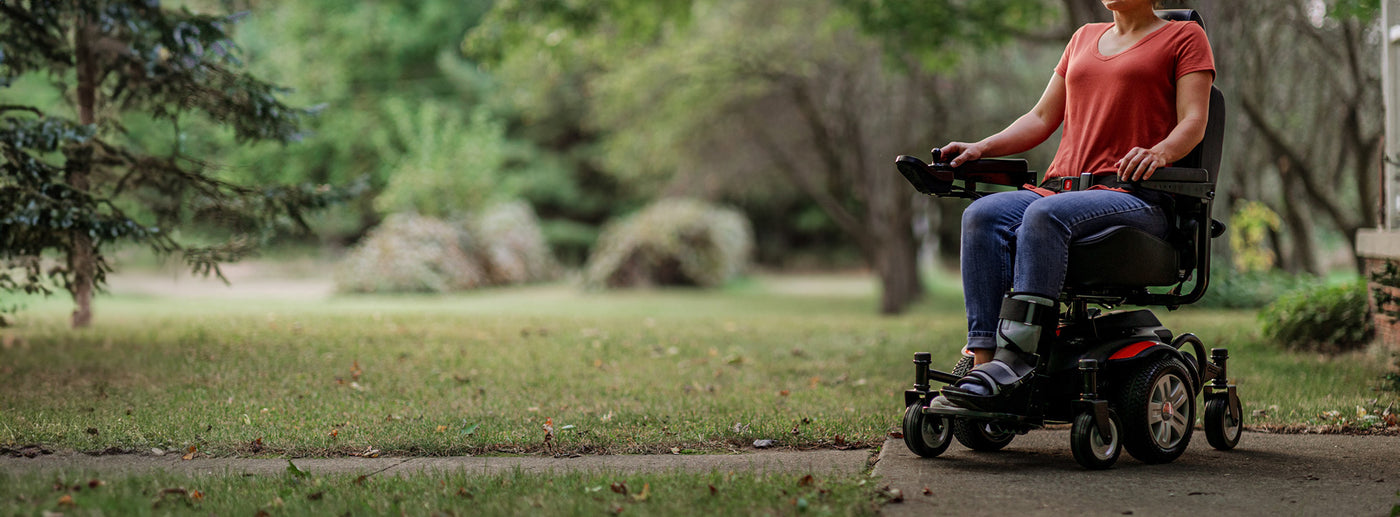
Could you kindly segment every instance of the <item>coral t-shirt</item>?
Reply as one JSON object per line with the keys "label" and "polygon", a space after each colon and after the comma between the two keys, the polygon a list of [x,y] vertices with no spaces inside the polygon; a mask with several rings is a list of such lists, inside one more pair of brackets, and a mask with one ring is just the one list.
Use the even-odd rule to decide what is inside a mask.
{"label": "coral t-shirt", "polygon": [[1101,173],[1116,172],[1118,160],[1134,147],[1150,148],[1165,139],[1177,125],[1176,82],[1181,76],[1198,71],[1214,71],[1213,56],[1204,30],[1195,22],[1173,21],[1146,36],[1128,49],[1111,56],[1102,55],[1098,49],[1099,38],[1113,27],[1113,23],[1094,23],[1083,26],[1074,34],[1054,72],[1065,78],[1066,98],[1063,136],[1046,178],[1076,176],[1084,172]]}

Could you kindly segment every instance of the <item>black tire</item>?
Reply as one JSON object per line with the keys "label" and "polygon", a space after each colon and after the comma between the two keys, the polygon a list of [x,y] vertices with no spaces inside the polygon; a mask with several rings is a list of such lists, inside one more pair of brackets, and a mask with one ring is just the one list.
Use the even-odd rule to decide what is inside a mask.
{"label": "black tire", "polygon": [[947,449],[952,440],[951,433],[951,427],[945,418],[932,415],[926,415],[922,413],[922,407],[918,402],[907,407],[903,420],[903,425],[902,429],[906,446],[917,455],[926,458],[937,457]]}
{"label": "black tire", "polygon": [[[986,421],[958,418],[953,421],[953,434],[959,443],[971,450],[985,452],[993,452],[1001,450],[1010,444],[1015,434],[991,428]],[[969,357],[963,357],[954,367],[952,374],[961,377],[971,370],[973,359]]]}
{"label": "black tire", "polygon": [[1122,451],[1123,424],[1114,411],[1109,409],[1109,417],[1111,422],[1112,436],[1104,437],[1100,432],[1092,413],[1083,413],[1077,416],[1072,425],[1071,434],[1071,447],[1074,458],[1083,467],[1093,470],[1101,470],[1109,468],[1115,464]]}
{"label": "black tire", "polygon": [[1243,415],[1241,411],[1239,421],[1231,417],[1229,407],[1229,401],[1227,397],[1222,397],[1208,400],[1205,406],[1203,427],[1209,444],[1215,449],[1224,451],[1234,449],[1241,437],[1243,426]]}
{"label": "black tire", "polygon": [[1122,388],[1116,408],[1123,421],[1123,444],[1128,453],[1141,461],[1151,464],[1169,463],[1184,453],[1194,431],[1195,412],[1193,381],[1185,365],[1175,358],[1164,357],[1131,374]]}

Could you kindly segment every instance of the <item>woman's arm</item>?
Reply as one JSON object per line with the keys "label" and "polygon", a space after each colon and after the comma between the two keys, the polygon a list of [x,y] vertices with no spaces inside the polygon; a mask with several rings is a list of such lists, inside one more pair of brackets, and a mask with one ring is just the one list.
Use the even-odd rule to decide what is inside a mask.
{"label": "woman's arm", "polygon": [[1174,129],[1166,138],[1149,149],[1134,147],[1118,163],[1118,175],[1120,180],[1127,181],[1145,180],[1151,177],[1155,170],[1184,157],[1203,139],[1208,119],[1209,103],[1213,74],[1207,70],[1187,74],[1177,80],[1177,97],[1176,101],[1178,121]]}
{"label": "woman's arm", "polygon": [[1048,139],[1060,126],[1064,118],[1066,92],[1064,77],[1055,72],[1042,96],[1035,106],[1005,129],[976,143],[951,142],[942,147],[942,158],[952,157],[948,164],[957,167],[968,161],[988,157],[1003,156],[1023,152],[1036,146]]}

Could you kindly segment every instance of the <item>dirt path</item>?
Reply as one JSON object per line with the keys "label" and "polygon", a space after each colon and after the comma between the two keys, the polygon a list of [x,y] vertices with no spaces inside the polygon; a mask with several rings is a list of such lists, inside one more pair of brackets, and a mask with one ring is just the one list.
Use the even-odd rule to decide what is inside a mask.
{"label": "dirt path", "polygon": [[[678,470],[701,472],[734,471],[797,472],[854,474],[866,469],[872,454],[870,450],[819,450],[815,451],[761,451],[739,454],[582,456],[574,458],[554,458],[534,456],[510,457],[446,457],[310,458],[293,460],[299,469],[315,475],[339,473],[393,475],[440,471],[465,471],[486,474],[516,470],[536,473],[607,470],[627,473]],[[264,475],[283,474],[288,467],[285,459],[210,458],[183,460],[177,452],[162,456],[140,455],[117,455],[95,456],[72,452],[60,452],[33,458],[0,457],[0,474],[9,473],[68,471],[86,471],[109,475],[164,471],[188,475],[229,473]]]}
{"label": "dirt path", "polygon": [[[1390,515],[1392,506],[1400,504],[1400,437],[1245,433],[1238,448],[1226,453],[1210,448],[1202,434],[1195,435],[1185,455],[1169,465],[1146,465],[1125,454],[1111,471],[1085,471],[1072,459],[1067,430],[1036,431],[1016,438],[1007,449],[994,453],[975,453],[954,443],[946,453],[936,459],[923,459],[911,454],[900,439],[887,440],[873,472],[904,493],[904,503],[885,506],[885,516],[981,515]],[[933,493],[924,495],[925,486]]]}

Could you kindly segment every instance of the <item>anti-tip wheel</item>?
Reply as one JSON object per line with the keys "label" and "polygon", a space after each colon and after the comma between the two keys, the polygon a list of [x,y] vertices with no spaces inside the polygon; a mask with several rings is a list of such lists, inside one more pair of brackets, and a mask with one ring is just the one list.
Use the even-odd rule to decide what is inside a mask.
{"label": "anti-tip wheel", "polygon": [[1071,431],[1071,447],[1074,458],[1083,467],[1093,470],[1103,470],[1113,466],[1121,454],[1122,450],[1121,438],[1122,434],[1122,424],[1113,410],[1109,410],[1111,436],[1102,435],[1092,413],[1082,413],[1074,420]]}
{"label": "anti-tip wheel", "polygon": [[923,407],[918,402],[907,407],[904,416],[902,429],[906,446],[918,456],[929,458],[936,457],[943,453],[950,445],[952,438],[951,426],[946,418],[933,415],[927,415],[922,412]]}
{"label": "anti-tip wheel", "polygon": [[1229,406],[1229,398],[1221,397],[1208,400],[1205,405],[1204,419],[1203,426],[1209,445],[1218,450],[1232,450],[1238,443],[1242,434],[1243,422],[1243,413],[1238,420],[1232,417]]}

